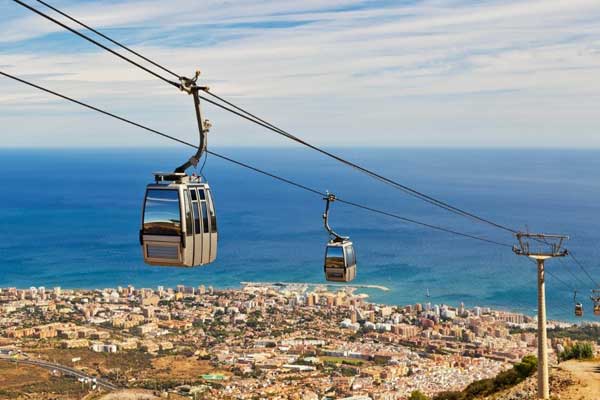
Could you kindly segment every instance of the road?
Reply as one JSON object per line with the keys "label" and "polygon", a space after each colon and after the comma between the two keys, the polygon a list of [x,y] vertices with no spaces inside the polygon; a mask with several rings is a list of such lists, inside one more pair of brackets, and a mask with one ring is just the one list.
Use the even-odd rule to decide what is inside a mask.
{"label": "road", "polygon": [[37,366],[46,369],[59,371],[66,375],[81,378],[92,380],[95,379],[98,386],[104,389],[112,391],[120,388],[109,381],[91,376],[80,371],[66,366],[45,361],[26,358],[16,360],[8,356],[0,355],[0,361],[4,361]]}
{"label": "road", "polygon": [[569,360],[560,364],[561,368],[571,373],[573,377],[578,381],[575,384],[569,387],[564,391],[560,393],[561,399],[570,400],[596,400],[600,399],[600,361],[585,361]]}

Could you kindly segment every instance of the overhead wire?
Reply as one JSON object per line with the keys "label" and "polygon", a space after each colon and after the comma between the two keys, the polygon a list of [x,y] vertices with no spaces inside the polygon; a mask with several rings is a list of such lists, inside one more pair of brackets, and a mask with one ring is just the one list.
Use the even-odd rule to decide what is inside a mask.
{"label": "overhead wire", "polygon": [[349,201],[340,198],[336,198],[336,201],[359,208],[375,213],[402,220],[406,222],[417,224],[427,227],[435,229],[440,230],[457,235],[478,240],[483,241],[505,247],[512,248],[512,245],[504,243],[499,242],[485,238],[479,237],[473,235],[467,234],[449,229],[427,224],[422,222],[413,220],[409,218],[403,217],[387,212],[375,209]]}
{"label": "overhead wire", "polygon": [[562,257],[558,257],[559,262],[560,262],[567,271],[573,278],[573,279],[577,281],[581,288],[586,287],[587,284],[577,275],[573,272],[569,265],[566,264]]}
{"label": "overhead wire", "polygon": [[[292,140],[357,170],[423,201],[464,217],[468,217],[514,234],[518,231],[511,228],[457,207],[393,180],[334,154],[310,143],[276,126],[223,98],[205,89],[206,93],[230,106],[228,107],[202,96],[204,100],[216,106]],[[132,60],[77,31],[20,0],[12,0],[17,3],[96,45],[126,61],[140,68],[158,78],[180,89],[180,84],[173,82],[146,68]],[[45,2],[37,0],[46,6],[113,43],[175,76],[181,78],[178,74],[143,56],[104,34],[92,28],[55,7],[49,5]]]}
{"label": "overhead wire", "polygon": [[41,11],[27,4],[20,0],[12,0],[20,5],[58,25],[78,36],[88,41],[105,50],[122,59],[143,70],[161,80],[175,87],[179,88],[181,84],[170,80],[153,71],[113,50],[97,41],[83,34],[63,23]]}
{"label": "overhead wire", "polygon": [[545,272],[549,275],[554,279],[559,282],[563,285],[570,291],[576,291],[576,288],[557,276],[557,275],[551,272],[550,270],[546,269],[545,268]]}
{"label": "overhead wire", "polygon": [[[576,288],[560,278],[547,268],[544,268],[544,273],[549,275],[564,286],[571,292],[576,290]],[[537,266],[537,262],[531,258],[527,257],[527,259]]]}
{"label": "overhead wire", "polygon": [[[0,75],[4,76],[29,86],[53,95],[113,118],[177,142],[191,147],[196,148],[193,144],[170,135],[159,131],[91,105],[33,83],[0,70]],[[367,206],[343,199],[337,198],[336,200],[342,203],[368,211],[432,229],[488,243],[506,247],[511,247],[511,245],[482,237],[461,232],[447,228],[431,224],[405,217],[392,213]],[[326,193],[277,175],[212,151],[205,151],[211,155],[224,160],[254,171],[312,193],[324,197]]]}
{"label": "overhead wire", "polygon": [[[574,305],[572,302],[572,296],[567,299],[554,297],[554,299],[550,301],[561,305],[561,311],[554,308],[551,310],[547,310],[549,319],[551,314],[555,316],[566,316],[571,317],[573,316],[572,311],[565,311],[568,310],[572,310]],[[576,290],[574,287],[564,280],[557,276],[555,272],[554,273],[546,267],[544,270],[545,274],[546,274],[552,278],[552,281],[556,281],[558,284],[563,286],[569,294],[569,297]],[[527,256],[525,260],[530,262],[537,266],[537,262]],[[550,282],[548,279],[546,282]]]}
{"label": "overhead wire", "polygon": [[[208,158],[208,153],[206,153],[204,157],[204,159],[199,170],[199,174],[202,176],[203,176],[203,172],[207,162]],[[207,150],[206,148],[205,150]]]}
{"label": "overhead wire", "polygon": [[[303,145],[346,165],[405,192],[421,200],[461,216],[468,217],[514,234],[518,231],[449,204],[354,163],[310,143],[284,130],[241,107],[216,94],[204,89],[206,94],[226,104],[226,106],[203,96],[199,96],[204,100],[218,107]],[[80,37],[173,86],[180,88],[180,84],[170,80],[117,52],[20,0],[12,0],[18,4]],[[35,0],[41,4],[116,45],[180,80],[182,77],[171,70],[93,28],[74,17],[42,0]],[[2,73],[4,75],[41,90],[141,128],[183,144],[194,146],[184,141],[105,111],[18,78]],[[506,246],[511,246],[487,239],[423,223],[393,214],[339,199],[341,202],[373,212],[440,230],[459,235]],[[207,154],[211,154],[272,177],[310,191],[319,192],[285,179],[217,154],[207,150]],[[572,259],[596,286],[600,286],[583,265],[570,253]],[[581,282],[581,280],[569,270],[573,277]],[[555,278],[568,286],[561,278]],[[555,276],[549,271],[550,276]]]}
{"label": "overhead wire", "polygon": [[136,51],[127,46],[126,46],[84,23],[76,18],[57,8],[42,0],[35,0],[39,3],[43,5],[61,15],[85,28],[116,45],[140,58],[147,62],[179,79],[182,77],[169,69],[148,58]]}
{"label": "overhead wire", "polygon": [[[517,233],[517,230],[505,226],[456,207],[400,183],[343,158],[312,144],[277,127],[272,124],[267,122],[251,113],[237,106],[227,107],[204,96],[199,96],[205,101],[231,113],[281,135],[316,151],[348,166],[368,175],[368,176],[392,186],[410,195],[428,203],[459,215],[469,217],[488,224],[511,233]],[[216,98],[218,97],[209,91],[204,92]],[[227,101],[227,104],[233,104]],[[222,97],[217,98],[222,99]]]}
{"label": "overhead wire", "polygon": [[[451,212],[477,220],[515,234],[517,231],[439,200],[363,167],[309,143],[265,120],[220,96],[205,89],[205,93],[229,106],[224,106],[203,96],[199,96],[205,101],[299,143],[360,171],[374,178],[391,185],[415,197]],[[20,0],[12,0],[18,4],[43,17],[82,38],[162,80],[176,87],[180,88],[180,84],[167,79],[153,71],[113,50],[88,36],[83,34]],[[61,10],[42,0],[35,0],[39,3],[136,56],[175,77],[181,79],[180,75],[134,50]],[[591,276],[585,267],[570,253],[573,260],[596,286],[600,286]],[[123,119],[111,113],[86,105],[87,107],[119,119]],[[66,98],[55,92],[45,90],[49,93]],[[569,269],[574,278],[582,281]],[[400,217],[408,222],[419,222]],[[458,234],[462,233],[449,230],[451,233]],[[83,106],[82,102],[74,101]],[[392,216],[388,213],[384,212],[385,215]],[[157,131],[153,133],[162,134]],[[135,125],[140,125],[129,121]],[[393,215],[397,219],[399,216]]]}
{"label": "overhead wire", "polygon": [[590,280],[597,288],[600,288],[600,284],[594,279],[581,262],[575,257],[574,253],[570,251],[569,254],[570,257],[580,268]]}
{"label": "overhead wire", "polygon": [[[211,104],[292,140],[359,171],[371,177],[405,192],[410,195],[428,203],[456,214],[473,219],[514,234],[518,231],[511,228],[452,205],[421,192],[359,165],[314,145],[284,130],[220,96],[205,89],[205,93],[228,106],[226,106],[203,96],[201,98]],[[163,81],[178,88],[182,88],[180,84],[170,80],[74,29],[29,5],[20,0],[12,0],[18,4],[65,29]],[[196,148],[193,144],[98,108],[8,74],[0,72],[4,76],[14,79],[35,88],[122,121],[183,144]],[[72,21],[167,73],[181,80],[182,76],[84,23],[76,18],[42,0],[35,0],[53,11]],[[429,224],[338,198],[337,200],[348,205],[411,223],[457,235],[502,246],[511,247],[510,245],[492,240]],[[207,150],[207,153],[227,161],[313,193],[323,195],[320,191],[314,189],[230,158]],[[596,287],[600,286],[583,265],[572,252],[568,254]],[[548,270],[545,271],[551,276],[570,290],[575,290],[572,286]],[[584,282],[567,267],[568,272],[580,283]]]}

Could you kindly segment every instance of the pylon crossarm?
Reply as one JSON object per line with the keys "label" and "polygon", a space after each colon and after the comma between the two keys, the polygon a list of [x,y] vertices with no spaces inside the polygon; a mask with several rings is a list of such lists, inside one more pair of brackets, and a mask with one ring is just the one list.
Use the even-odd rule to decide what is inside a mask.
{"label": "pylon crossarm", "polygon": [[[563,257],[568,255],[568,250],[563,248],[563,242],[569,238],[565,235],[550,234],[517,232],[515,235],[519,243],[513,247],[513,251],[516,254],[538,259],[544,258]],[[532,241],[537,242],[535,246],[532,246]]]}

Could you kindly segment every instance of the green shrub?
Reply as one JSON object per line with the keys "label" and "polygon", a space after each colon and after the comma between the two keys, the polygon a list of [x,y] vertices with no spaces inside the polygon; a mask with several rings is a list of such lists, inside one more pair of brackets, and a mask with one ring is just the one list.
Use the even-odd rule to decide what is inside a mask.
{"label": "green shrub", "polygon": [[442,392],[437,394],[433,399],[434,400],[462,400],[464,399],[463,394],[462,392],[448,391],[446,392]]}
{"label": "green shrub", "polygon": [[[537,368],[537,358],[534,356],[526,356],[520,362],[515,364],[511,369],[501,372],[493,379],[485,379],[473,382],[469,385],[461,392],[447,391],[449,392],[442,392],[433,397],[433,400],[472,400],[493,394],[502,390],[520,383],[535,372]],[[412,396],[409,400],[413,400]]]}
{"label": "green shrub", "polygon": [[590,359],[594,357],[593,349],[590,343],[586,342],[577,342],[571,346],[566,347],[564,351],[558,355],[561,360],[577,359],[579,360],[586,359]]}
{"label": "green shrub", "polygon": [[412,392],[408,400],[429,400],[429,398],[424,394],[418,390],[416,390]]}
{"label": "green shrub", "polygon": [[514,365],[513,367],[521,378],[526,378],[532,375],[537,369],[537,357],[529,355],[531,356],[525,356],[522,361]]}
{"label": "green shrub", "polygon": [[505,371],[499,373],[494,379],[494,385],[496,390],[500,390],[506,387],[512,386],[518,383],[523,380],[517,371],[513,367],[512,369]]}
{"label": "green shrub", "polygon": [[469,400],[481,396],[487,395],[493,393],[495,389],[494,380],[492,379],[485,379],[473,382],[465,388],[464,393],[464,398]]}

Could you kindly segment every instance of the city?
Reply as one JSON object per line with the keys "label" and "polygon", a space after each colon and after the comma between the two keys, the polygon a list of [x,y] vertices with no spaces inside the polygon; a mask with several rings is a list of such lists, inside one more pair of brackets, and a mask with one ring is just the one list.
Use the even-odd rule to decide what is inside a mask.
{"label": "city", "polygon": [[599,0],[464,0],[460,1],[316,0],[305,1],[13,0],[0,3],[0,178],[4,183],[0,199],[0,400],[600,400],[600,248],[598,244],[600,205],[600,143],[598,115],[600,51]]}
{"label": "city", "polygon": [[[535,321],[528,316],[481,307],[468,308],[433,304],[394,306],[372,304],[352,287],[329,291],[323,286],[310,287],[302,284],[276,285],[246,282],[240,290],[217,290],[206,286],[168,288],[160,286],[155,289],[127,287],[87,290],[35,287],[27,289],[3,288],[0,293],[0,347],[4,361],[48,363],[47,367],[56,371],[56,365],[66,368],[64,374],[73,376],[72,371],[81,372],[80,382],[89,378],[90,388],[107,391],[123,388],[145,388],[158,393],[199,398],[285,398],[318,399],[328,398],[405,399],[416,389],[430,396],[443,391],[460,390],[475,380],[492,377],[526,355],[536,353]],[[551,322],[550,326],[570,326],[566,323]]]}

